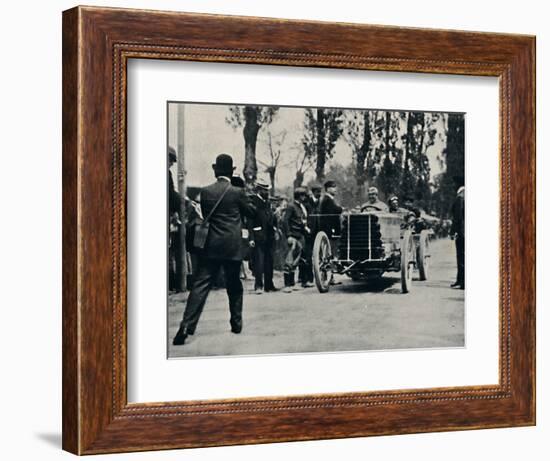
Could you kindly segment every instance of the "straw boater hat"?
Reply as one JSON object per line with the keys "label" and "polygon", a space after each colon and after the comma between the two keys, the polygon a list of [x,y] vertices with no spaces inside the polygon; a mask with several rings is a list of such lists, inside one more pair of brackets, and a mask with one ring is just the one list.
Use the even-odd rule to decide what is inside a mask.
{"label": "straw boater hat", "polygon": [[300,196],[305,196],[307,193],[306,189],[303,187],[297,187],[294,191],[294,197],[296,198]]}
{"label": "straw boater hat", "polygon": [[266,182],[262,180],[256,180],[255,185],[258,189],[262,189],[268,191],[271,189],[271,185]]}

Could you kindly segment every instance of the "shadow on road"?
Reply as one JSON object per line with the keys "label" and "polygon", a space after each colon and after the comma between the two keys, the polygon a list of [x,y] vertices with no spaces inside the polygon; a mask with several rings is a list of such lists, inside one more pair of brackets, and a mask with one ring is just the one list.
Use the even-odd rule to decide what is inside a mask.
{"label": "shadow on road", "polygon": [[361,281],[353,281],[350,279],[344,279],[342,285],[331,287],[332,290],[344,293],[383,292],[400,280],[394,277],[384,277]]}
{"label": "shadow on road", "polygon": [[449,301],[459,302],[464,303],[464,298],[462,297],[447,297],[443,299],[445,299]]}

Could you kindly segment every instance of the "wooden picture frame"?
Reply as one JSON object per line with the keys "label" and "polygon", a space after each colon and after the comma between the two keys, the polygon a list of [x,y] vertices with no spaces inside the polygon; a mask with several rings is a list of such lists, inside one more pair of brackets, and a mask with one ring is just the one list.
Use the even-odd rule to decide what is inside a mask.
{"label": "wooden picture frame", "polygon": [[[531,425],[535,424],[535,37],[527,36],[346,24],[86,7],[79,7],[63,12],[63,449],[78,454],[85,454],[303,440]],[[126,63],[131,58],[247,63],[446,74],[496,76],[500,83],[500,284],[499,385],[261,398],[129,404],[126,397],[126,96]]]}

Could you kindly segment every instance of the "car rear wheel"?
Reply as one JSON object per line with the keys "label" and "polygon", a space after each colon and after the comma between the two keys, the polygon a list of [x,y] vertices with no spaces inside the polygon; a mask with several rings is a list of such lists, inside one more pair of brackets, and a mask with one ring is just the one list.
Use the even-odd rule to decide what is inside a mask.
{"label": "car rear wheel", "polygon": [[413,253],[414,241],[410,230],[406,230],[403,234],[401,242],[401,287],[403,293],[407,293],[410,291],[412,283],[412,276],[414,264]]}
{"label": "car rear wheel", "polygon": [[419,271],[419,278],[423,281],[428,279],[429,271],[430,246],[429,239],[429,230],[422,230],[419,237],[418,255],[417,259]]}
{"label": "car rear wheel", "polygon": [[324,293],[328,292],[330,284],[332,254],[329,239],[326,233],[320,230],[316,236],[313,248],[313,257],[312,259],[315,282],[319,292]]}

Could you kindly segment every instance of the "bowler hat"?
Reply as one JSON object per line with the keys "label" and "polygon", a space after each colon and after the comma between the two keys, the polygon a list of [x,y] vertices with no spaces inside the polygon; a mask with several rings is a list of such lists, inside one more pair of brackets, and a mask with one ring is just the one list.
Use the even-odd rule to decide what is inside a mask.
{"label": "bowler hat", "polygon": [[228,154],[222,153],[217,156],[215,162],[212,166],[215,172],[224,174],[224,172],[227,176],[231,176],[234,169],[232,157]]}
{"label": "bowler hat", "polygon": [[168,149],[168,156],[170,161],[177,162],[177,157],[176,152],[174,148],[169,146]]}

